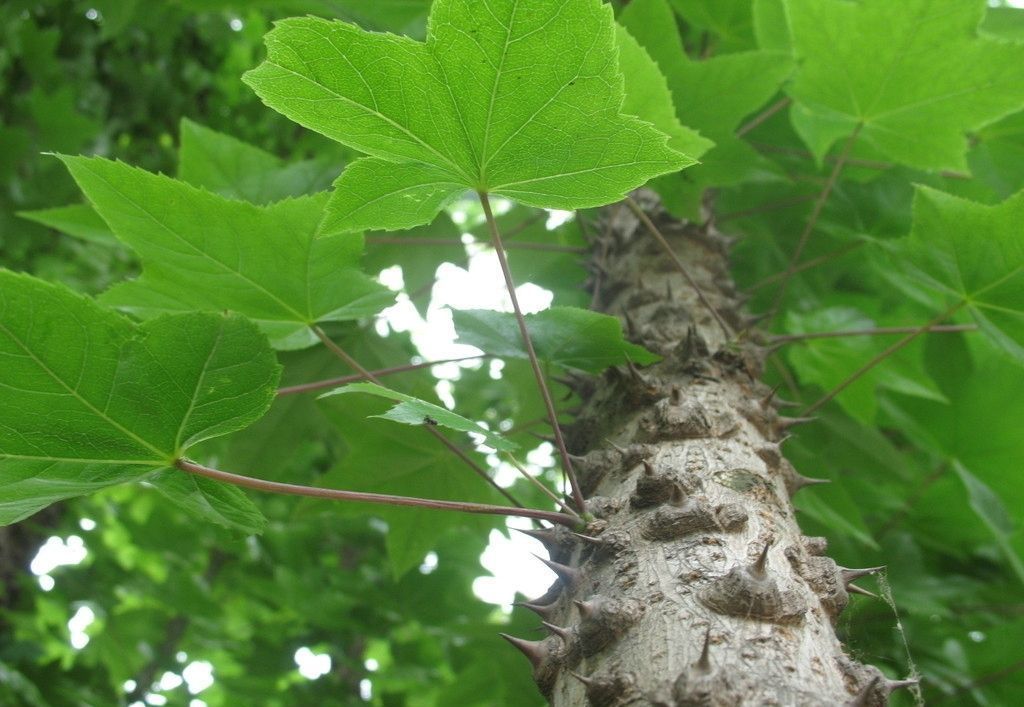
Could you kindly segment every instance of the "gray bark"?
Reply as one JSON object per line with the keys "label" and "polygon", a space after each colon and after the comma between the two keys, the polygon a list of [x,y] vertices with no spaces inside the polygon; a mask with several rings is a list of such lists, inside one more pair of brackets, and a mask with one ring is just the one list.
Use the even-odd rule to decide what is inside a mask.
{"label": "gray bark", "polygon": [[[825,556],[825,540],[802,535],[789,497],[806,484],[780,451],[789,423],[769,400],[771,392],[759,379],[766,351],[749,335],[731,343],[659,246],[626,208],[611,209],[594,245],[595,306],[620,317],[632,339],[665,357],[662,362],[641,370],[613,370],[599,379],[578,379],[575,384],[585,403],[569,435],[591,512],[598,518],[588,530],[589,542],[560,529],[545,537],[562,580],[530,607],[547,619],[551,636],[539,642],[518,642],[533,662],[537,685],[555,707],[738,705],[883,705],[897,683],[847,657],[832,624],[848,602],[850,575]],[[646,206],[709,300],[736,332],[745,329],[740,303],[728,273],[727,239],[716,232],[674,222],[650,202]]]}

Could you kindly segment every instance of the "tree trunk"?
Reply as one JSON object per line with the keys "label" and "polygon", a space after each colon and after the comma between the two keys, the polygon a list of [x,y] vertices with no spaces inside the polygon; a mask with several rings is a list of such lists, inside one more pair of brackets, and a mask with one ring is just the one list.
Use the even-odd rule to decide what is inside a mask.
{"label": "tree trunk", "polygon": [[[530,608],[544,616],[553,635],[537,643],[518,642],[534,662],[537,685],[555,707],[734,705],[881,705],[897,683],[846,656],[832,625],[849,600],[847,583],[857,576],[824,557],[825,540],[801,535],[789,496],[806,483],[779,451],[790,421],[776,413],[770,390],[758,380],[766,353],[749,335],[732,344],[669,258],[631,212],[621,207],[608,212],[594,249],[595,306],[622,318],[630,337],[665,358],[646,369],[612,370],[601,378],[575,381],[585,405],[569,433],[578,468],[594,521],[587,542],[560,529],[545,538],[562,579]],[[646,207],[703,292],[735,332],[744,328],[738,299],[727,269],[727,239],[714,231],[674,222],[650,200]]]}

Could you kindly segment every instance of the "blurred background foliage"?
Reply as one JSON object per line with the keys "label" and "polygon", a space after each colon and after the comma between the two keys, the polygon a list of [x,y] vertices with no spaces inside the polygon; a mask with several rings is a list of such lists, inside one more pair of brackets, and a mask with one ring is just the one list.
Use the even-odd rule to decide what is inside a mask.
{"label": "blurred background foliage", "polygon": [[[498,521],[345,508],[284,498],[254,497],[271,522],[262,537],[244,537],[187,516],[138,484],[60,504],[0,534],[0,704],[7,705],[373,705],[538,705],[526,665],[497,642],[495,631],[533,636],[535,620],[480,601],[472,591],[490,529],[505,527]],[[238,77],[262,58],[262,37],[276,17],[310,13],[423,37],[426,0],[62,0],[5,0],[0,12],[0,263],[94,294],[138,272],[133,255],[74,205],[82,199],[62,165],[42,152],[97,153],[181,177],[232,197],[260,201],[325,188],[345,163],[345,150],[266,109]],[[1024,373],[980,337],[949,333],[920,340],[846,392],[786,447],[799,471],[835,482],[797,497],[804,531],[829,537],[833,557],[848,567],[889,564],[880,602],[859,597],[841,619],[840,631],[858,657],[898,676],[920,669],[929,704],[1015,705],[1024,693],[1024,474]],[[995,204],[1024,187],[1024,114],[1018,112],[971,136],[970,175],[935,175],[887,165],[851,164],[830,199],[805,258],[822,260],[792,283],[792,305],[775,333],[790,334],[925,322],[938,307],[933,297],[892,285],[884,244],[908,233],[913,182]],[[753,130],[742,147],[705,158],[707,170],[680,187],[682,212],[713,188],[719,227],[743,237],[734,251],[734,274],[757,312],[771,305],[770,281],[783,267],[831,165],[814,163],[783,110]],[[368,452],[349,440],[395,446],[390,430],[364,420],[377,403],[346,407],[298,396],[283,399],[261,423],[206,450],[230,469],[272,468],[279,479],[356,486]],[[464,414],[513,428],[512,437],[528,448],[539,445],[526,431],[542,414],[525,365],[510,360],[499,378],[486,364],[449,374],[441,386],[425,372],[397,375],[394,387],[432,397],[434,388],[453,397]],[[756,49],[755,19],[771,18],[774,0],[672,0],[684,45],[695,59]],[[885,346],[879,339],[823,339],[788,345],[776,358],[768,380],[807,404]],[[475,246],[412,249],[370,238],[366,263],[372,274],[399,262],[411,304],[424,313],[439,264],[465,265]],[[533,253],[513,261],[520,277],[552,290],[556,304],[587,304],[578,286],[586,274],[573,257]],[[406,363],[418,353],[408,335],[382,327],[374,338],[350,325],[333,330],[370,369]],[[343,373],[326,351],[284,353],[285,386]],[[1005,41],[1024,42],[1024,11],[993,4],[981,29]],[[468,209],[464,228],[446,219],[410,236],[457,239],[480,219]],[[523,225],[523,240],[544,239],[535,214],[517,208],[504,218]],[[544,505],[533,487],[518,481],[511,488],[524,502]],[[571,223],[554,236],[563,244],[581,245],[581,230]],[[329,668],[315,680],[298,665],[327,665],[309,656],[330,656]],[[180,172],[190,138],[195,149],[191,176]],[[77,556],[79,563],[59,568],[47,559]]]}

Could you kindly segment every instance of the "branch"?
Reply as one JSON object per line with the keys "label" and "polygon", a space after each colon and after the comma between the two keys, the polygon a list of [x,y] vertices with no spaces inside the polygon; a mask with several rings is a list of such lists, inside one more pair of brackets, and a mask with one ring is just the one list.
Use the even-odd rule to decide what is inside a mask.
{"label": "branch", "polygon": [[[389,245],[454,246],[463,246],[468,244],[459,239],[433,238],[409,238],[366,236],[365,241],[369,244]],[[582,247],[524,241],[519,241],[506,244],[507,248],[511,249],[516,248],[526,250],[560,252],[581,254],[587,251]],[[470,246],[478,242],[469,242]]]}
{"label": "branch", "polygon": [[797,265],[811,234],[814,229],[826,203],[859,136],[864,123],[858,123],[852,134],[848,138],[841,154],[821,191],[803,231],[785,272],[769,312],[772,317],[778,312],[785,295],[790,279],[795,272]]}
{"label": "branch", "polygon": [[736,137],[741,137],[765,122],[775,114],[789,105],[792,99],[788,97],[784,97],[770,106],[750,121],[738,129],[735,133]]}
{"label": "branch", "polygon": [[562,500],[535,477],[528,472],[515,458],[511,453],[506,452],[506,455],[513,466],[525,479],[535,486],[552,500],[558,506],[571,515],[577,515]]}
{"label": "branch", "polygon": [[557,417],[557,413],[529,333],[518,299],[515,286],[499,230],[492,211],[488,196],[485,192],[478,192],[479,196],[491,234],[493,245],[499,261],[518,325],[538,387],[543,399],[562,462],[563,468],[571,485],[574,501],[580,512],[586,512],[585,500],[571,462]]}
{"label": "branch", "polygon": [[812,413],[833,399],[850,385],[887,358],[903,348],[919,336],[930,331],[943,320],[948,318],[967,303],[963,301],[935,317],[928,323],[919,328],[915,329],[910,333],[881,352],[839,384],[823,397],[803,411],[800,416],[805,417]]}
{"label": "branch", "polygon": [[[791,275],[799,273],[843,256],[863,246],[867,241],[856,241],[841,248],[804,262],[793,269]],[[785,277],[788,271],[783,271],[767,277],[755,283],[746,289],[745,292],[750,293],[762,288],[770,284],[778,281]]]}
{"label": "branch", "polygon": [[[278,397],[308,392],[334,387],[367,379],[362,373],[350,375],[280,388],[277,392]],[[409,364],[370,371],[374,376],[381,377],[399,373],[414,371],[442,364],[485,358],[485,354],[429,361],[413,364]]]}
{"label": "branch", "polygon": [[914,492],[907,499],[876,531],[875,535],[880,538],[887,534],[901,523],[913,507],[924,495],[926,491],[948,471],[950,467],[947,462],[943,462],[927,477],[916,485]]}
{"label": "branch", "polygon": [[[819,339],[899,334],[919,332],[921,326],[905,326],[903,327],[884,327],[837,331],[782,335],[772,336],[769,340],[771,344],[778,344]],[[938,325],[928,328],[928,333],[951,333],[977,331],[979,327],[975,324],[965,324],[961,325]]]}
{"label": "branch", "polygon": [[232,473],[204,466],[186,459],[182,458],[175,461],[175,467],[183,471],[245,488],[271,493],[303,496],[331,500],[347,501],[454,511],[478,514],[525,517],[543,520],[573,528],[579,527],[579,518],[558,512],[524,508],[515,508],[467,502],[447,501],[373,493],[339,490],[270,481]]}
{"label": "branch", "polygon": [[791,207],[817,198],[817,194],[807,194],[799,196],[765,203],[760,205],[719,215],[715,217],[715,222],[719,224],[730,220],[773,211]]}
{"label": "branch", "polygon": [[[751,145],[756,149],[763,152],[794,155],[799,157],[814,158],[813,153],[803,149],[752,142]],[[851,166],[883,171],[895,168],[895,164],[881,161],[852,158],[847,158],[846,163]],[[943,170],[938,174],[945,178],[967,180],[972,179],[971,175],[949,170]],[[834,162],[839,158],[832,156],[828,156],[825,161]]]}
{"label": "branch", "polygon": [[953,699],[962,693],[988,685],[992,684],[1006,678],[1018,671],[1024,669],[1024,658],[1008,665],[998,670],[988,673],[977,678],[966,684],[962,685],[952,692],[936,702],[936,704],[944,703]]}
{"label": "branch", "polygon": [[[422,426],[426,431],[437,439],[450,451],[454,454],[468,466],[480,477],[514,505],[519,507],[523,506],[512,494],[502,487],[483,469],[455,444],[440,432],[432,426]],[[313,331],[328,348],[344,362],[359,373],[363,378],[379,385],[383,385],[377,377],[360,364],[354,358],[327,336],[319,326],[312,326]]]}
{"label": "branch", "polygon": [[723,332],[727,340],[732,338],[732,332],[724,320],[689,273],[685,266],[676,254],[667,240],[650,218],[632,198],[627,196],[625,202],[650,233],[658,242],[691,287],[704,307],[708,310]]}

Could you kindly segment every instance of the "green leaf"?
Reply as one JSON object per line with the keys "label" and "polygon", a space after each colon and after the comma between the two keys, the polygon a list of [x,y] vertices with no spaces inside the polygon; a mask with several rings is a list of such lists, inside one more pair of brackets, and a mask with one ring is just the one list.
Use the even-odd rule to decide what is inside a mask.
{"label": "green leaf", "polygon": [[753,41],[752,13],[751,0],[670,0],[676,12],[695,28],[715,34],[726,49],[739,48],[747,48]]}
{"label": "green leaf", "polygon": [[265,528],[267,521],[259,509],[240,488],[195,475],[173,470],[161,470],[146,481],[170,500],[201,520],[208,521],[248,534],[261,534]]}
{"label": "green leaf", "polygon": [[[645,366],[661,359],[643,347],[626,341],[618,320],[614,317],[587,310],[569,307],[553,307],[537,313],[526,315],[527,327],[539,359],[562,366],[597,373],[608,367],[630,362]],[[453,319],[460,342],[477,347],[492,355],[506,357],[527,358],[515,314],[485,310],[453,310]]]}
{"label": "green leaf", "polygon": [[[1024,476],[1016,471],[1024,454],[1024,437],[1020,433],[1020,420],[1024,418],[1024,379],[1017,364],[1002,356],[988,341],[980,340],[982,352],[976,368],[949,372],[947,395],[954,404],[947,405],[919,398],[906,398],[898,401],[903,416],[895,419],[901,429],[922,448],[931,450],[942,458],[960,463],[983,483],[997,492],[1017,525],[1024,523]],[[949,353],[947,344],[943,353],[959,361],[955,351]]]}
{"label": "green leaf", "polygon": [[[334,397],[323,401],[326,414],[332,419],[351,450],[319,482],[325,487],[449,500],[501,503],[506,502],[447,449],[426,433],[393,425],[383,425],[365,419],[380,411],[380,401],[370,396],[355,396],[350,399]],[[420,564],[427,553],[436,547],[439,538],[452,529],[473,528],[484,532],[495,524],[493,519],[424,509],[368,506],[332,506],[334,512],[364,516],[369,513],[384,520],[388,526],[386,541],[388,555],[394,575],[399,576]],[[415,392],[422,396],[429,395],[429,387],[423,385]]]}
{"label": "green leaf", "polygon": [[738,183],[769,171],[769,163],[748,145],[735,137],[735,132],[743,120],[769,100],[792,70],[792,60],[787,54],[763,51],[748,51],[718,56],[698,61],[689,60],[675,25],[675,18],[667,0],[633,0],[618,19],[654,60],[666,78],[680,122],[716,143],[701,159],[703,163],[681,174],[662,177],[654,185],[673,214],[698,218],[700,197],[706,187]]}
{"label": "green leaf", "polygon": [[966,488],[971,507],[983,521],[994,537],[999,547],[1021,583],[1024,583],[1024,561],[1011,545],[1010,539],[1017,531],[1001,499],[983,482],[975,476],[959,462],[954,462],[954,468]]}
{"label": "green leaf", "polygon": [[681,122],[718,143],[730,140],[743,119],[755,111],[773,96],[782,82],[792,70],[792,60],[785,53],[753,51],[724,55],[694,62],[686,55],[679,33],[675,31],[672,13],[665,0],[634,0],[621,15],[620,22],[639,42],[659,66],[667,81]]}
{"label": "green leaf", "polygon": [[290,164],[267,152],[237,139],[210,129],[186,119],[181,120],[178,176],[181,180],[229,198],[263,204],[312,193],[326,188],[340,166],[330,157],[302,161]]}
{"label": "green leaf", "polygon": [[651,178],[693,164],[693,160],[667,147],[667,137],[642,119],[621,113],[625,87],[618,63],[612,8],[596,0],[550,0],[524,8],[519,0],[493,0],[485,4],[435,0],[425,42],[365,31],[351,24],[296,17],[279,23],[267,36],[268,60],[243,78],[267,104],[301,124],[371,156],[340,176],[325,231],[361,228],[360,202],[379,214],[394,210],[387,228],[406,228],[430,221],[443,204],[468,189],[503,195],[538,207],[568,209],[596,206],[614,201]]}
{"label": "green leaf", "polygon": [[928,286],[951,296],[955,302],[964,301],[979,325],[996,344],[1019,360],[1024,361],[1024,240],[1021,236],[1021,225],[1024,221],[1024,191],[995,206],[982,205],[926,187],[918,187],[913,204],[914,221],[911,233],[902,245],[907,267],[914,276]]}
{"label": "green leaf", "polygon": [[514,451],[518,446],[506,440],[502,436],[483,427],[479,424],[452,412],[445,408],[370,382],[352,383],[329,391],[318,397],[324,398],[336,395],[352,393],[365,393],[400,402],[383,414],[374,416],[409,425],[440,425],[459,431],[483,436],[485,443],[493,448],[504,451]]}
{"label": "green leaf", "polygon": [[0,523],[7,524],[26,517],[53,502],[140,477],[158,469],[166,469],[193,444],[246,427],[262,415],[274,398],[279,369],[264,336],[244,318],[195,313],[157,318],[137,327],[125,318],[59,286],[0,269],[0,387],[4,391],[0,401]]}
{"label": "green leaf", "polygon": [[714,143],[680,123],[669,87],[658,66],[648,53],[624,27],[617,25],[617,40],[619,48],[619,63],[625,78],[625,100],[622,107],[623,112],[640,117],[650,122],[658,129],[669,136],[669,145],[672,149],[696,159],[713,147]]}
{"label": "green leaf", "polygon": [[[856,370],[892,342],[872,335],[851,337],[821,338],[790,344],[787,351],[787,357],[802,383],[817,384],[826,392],[843,383],[851,372]],[[851,415],[868,426],[874,422],[878,404],[877,388],[885,388],[906,394],[944,402],[948,402],[924,370],[916,351],[903,351],[887,359],[840,393],[835,400]],[[846,307],[824,307],[814,311],[805,313],[788,312],[786,316],[786,331],[792,334],[817,333],[874,328],[879,324],[855,309]]]}
{"label": "green leaf", "polygon": [[85,241],[102,245],[112,245],[118,241],[102,218],[97,214],[93,208],[85,204],[73,204],[65,206],[31,211],[19,211],[17,215]]}
{"label": "green leaf", "polygon": [[145,318],[167,312],[196,310],[237,311],[258,322],[279,348],[297,348],[315,343],[309,327],[317,322],[350,320],[375,314],[394,300],[391,293],[357,269],[364,242],[360,234],[314,238],[325,196],[291,199],[263,207],[223,198],[174,179],[101,158],[61,157],[78,183],[117,236],[139,254],[145,268],[141,279],[116,286],[102,297],[104,302]]}
{"label": "green leaf", "polygon": [[979,38],[977,28],[985,9],[985,0],[865,0],[855,3],[833,0],[786,0],[794,48],[800,67],[788,92],[799,103],[792,115],[795,128],[820,160],[835,141],[852,133],[858,124],[862,125],[854,154],[896,161],[925,170],[966,170],[966,133],[1024,107],[1024,45]]}
{"label": "green leaf", "polygon": [[791,53],[791,42],[784,0],[753,0],[753,21],[754,31],[758,46],[763,50],[787,53]]}

